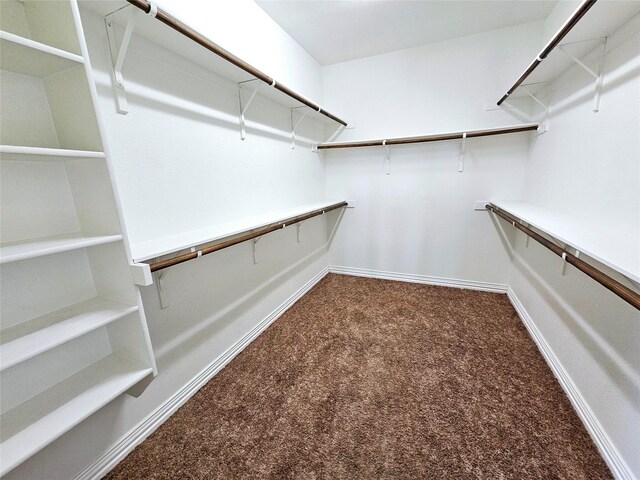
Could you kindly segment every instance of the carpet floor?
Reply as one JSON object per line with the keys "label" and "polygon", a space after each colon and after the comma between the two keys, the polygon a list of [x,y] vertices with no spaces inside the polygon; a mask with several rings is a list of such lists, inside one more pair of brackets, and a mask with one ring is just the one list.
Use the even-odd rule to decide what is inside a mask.
{"label": "carpet floor", "polygon": [[108,479],[491,479],[596,479],[613,478],[599,453],[505,295],[457,289],[329,274],[281,317],[107,475]]}

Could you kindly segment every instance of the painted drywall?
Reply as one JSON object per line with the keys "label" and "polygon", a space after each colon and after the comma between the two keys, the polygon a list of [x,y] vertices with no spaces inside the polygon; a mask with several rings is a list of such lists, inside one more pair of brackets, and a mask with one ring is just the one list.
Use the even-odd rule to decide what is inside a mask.
{"label": "painted drywall", "polygon": [[[592,113],[594,80],[578,67],[571,69],[551,86],[551,99],[548,132],[536,138],[532,145],[525,176],[524,200],[589,220],[594,227],[610,230],[612,243],[621,234],[637,239],[637,251],[628,254],[640,255],[640,60],[640,15],[636,16],[609,38],[600,112]],[[510,282],[513,290],[560,361],[628,468],[628,472],[640,479],[640,458],[637,453],[640,429],[640,313],[611,293],[570,266],[562,276],[562,265],[559,259],[532,241],[526,248],[523,236],[518,233],[514,246],[514,264]],[[597,63],[597,51],[585,60],[590,65]]]}
{"label": "painted drywall", "polygon": [[[427,276],[504,285],[508,283],[510,260],[490,215],[474,210],[474,202],[499,197],[517,199],[522,195],[525,166],[531,132],[468,140],[463,173],[458,172],[460,141],[391,147],[390,175],[386,175],[382,147],[325,151],[328,196],[342,196],[355,203],[356,208],[348,211],[331,247],[330,262],[332,266]],[[494,108],[495,102],[518,71],[539,48],[541,41],[542,21],[324,67],[324,95],[327,106],[338,106],[356,127],[345,131],[340,140],[399,137],[515,124],[520,123],[509,114]]]}
{"label": "painted drywall", "polygon": [[[103,18],[81,3],[82,17],[90,54],[125,223],[132,243],[271,211],[325,200],[324,167],[321,159],[306,146],[290,149],[289,111],[265,99],[258,99],[247,114],[249,121],[246,141],[239,140],[237,85],[134,34],[123,72],[126,76],[129,112],[126,116],[116,114],[109,70],[110,63]],[[258,264],[254,264],[250,241],[237,246],[167,270],[163,279],[169,307],[161,309],[156,284],[141,290],[159,373],[140,397],[121,396],[9,474],[6,479],[67,479],[76,477],[144,419],[281,306],[313,278],[326,271],[328,229],[339,212],[305,221],[298,244],[295,227],[265,235],[258,244]],[[249,17],[262,36],[257,48],[261,62],[248,60],[304,94],[320,100],[321,71],[305,52],[284,34],[257,6],[258,15]],[[234,46],[234,37],[241,29],[240,11],[251,12],[231,4],[222,13],[218,10],[212,24],[229,26],[217,32],[215,40],[242,56],[245,52]],[[299,134],[312,138],[325,133],[317,125],[305,122]],[[257,38],[244,36],[245,49]]]}

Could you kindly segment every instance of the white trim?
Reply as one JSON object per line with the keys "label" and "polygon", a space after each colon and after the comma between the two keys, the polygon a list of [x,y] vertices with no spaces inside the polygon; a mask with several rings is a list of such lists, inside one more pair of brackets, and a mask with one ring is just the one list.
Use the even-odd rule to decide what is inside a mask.
{"label": "white trim", "polygon": [[621,480],[637,480],[616,448],[584,398],[573,382],[557,357],[512,289],[508,286],[507,295],[514,308],[549,366],[598,449],[616,479]]}
{"label": "white trim", "polygon": [[267,328],[330,272],[329,268],[325,267],[259,323],[255,327],[193,378],[177,392],[150,414],[146,418],[130,431],[116,444],[80,474],[74,480],[97,480],[104,476],[138,445],[142,442],[151,434],[213,377]]}
{"label": "white trim", "polygon": [[423,275],[393,272],[338,266],[329,266],[329,272],[331,273],[364,277],[424,284],[466,289],[504,293],[507,291],[507,285],[494,283],[427,276]]}

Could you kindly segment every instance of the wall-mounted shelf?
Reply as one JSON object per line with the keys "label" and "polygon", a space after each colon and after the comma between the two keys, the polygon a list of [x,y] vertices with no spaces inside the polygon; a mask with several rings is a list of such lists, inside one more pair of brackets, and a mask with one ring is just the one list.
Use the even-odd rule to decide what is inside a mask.
{"label": "wall-mounted shelf", "polygon": [[36,160],[40,161],[47,160],[64,160],[82,158],[93,158],[104,159],[105,155],[103,152],[65,149],[22,146],[6,145],[0,145],[0,159],[7,160]]}
{"label": "wall-mounted shelf", "polygon": [[[126,71],[126,64],[124,55],[118,64],[118,58],[122,51],[125,55],[132,31],[210,70],[247,90],[246,97],[251,97],[251,92],[258,84],[262,85],[257,93],[288,109],[308,107],[306,118],[332,125],[346,126],[347,122],[327,111],[316,103],[288,87],[234,55],[160,8],[155,16],[145,14],[150,12],[151,4],[145,0],[124,0],[120,2],[106,1],[98,1],[86,2],[86,6],[107,18],[107,31],[112,40],[112,54],[114,62],[114,78],[120,78],[114,87],[120,113],[126,113],[126,102],[122,96],[126,94],[126,74],[122,72],[123,64]],[[116,23],[131,26],[130,34],[116,34],[113,29]]]}
{"label": "wall-mounted shelf", "polygon": [[342,202],[336,201],[326,201],[291,208],[268,212],[261,215],[250,217],[235,221],[216,225],[201,229],[160,238],[132,245],[132,255],[135,262],[144,262],[159,257],[187,249],[194,246],[207,244],[236,236],[274,224],[282,222],[287,219],[323,210],[329,211],[333,207]]}
{"label": "wall-mounted shelf", "polygon": [[[640,11],[640,4],[636,2],[620,2],[601,0],[584,0],[556,33],[552,37],[541,51],[531,62],[525,70],[497,103],[498,107],[508,99],[520,96],[530,96],[526,91],[527,86],[537,87],[541,84],[550,83],[574,65],[592,51],[599,46],[603,46],[602,55],[597,56],[601,64],[604,57],[604,39],[616,30],[634,15]],[[588,67],[598,77],[600,76],[600,66]],[[601,83],[601,79],[596,78],[596,94]],[[537,92],[529,91],[534,97]]]}
{"label": "wall-mounted shelf", "polygon": [[0,247],[0,264],[12,262],[49,255],[120,241],[123,239],[122,235],[96,235],[74,234],[64,234],[43,238],[6,244]]}
{"label": "wall-mounted shelf", "polygon": [[139,365],[116,354],[112,354],[1,415],[0,420],[2,426],[0,447],[2,454],[0,476],[4,474],[61,436],[73,427],[143,379],[153,373],[153,369],[143,365]]}
{"label": "wall-mounted shelf", "polygon": [[127,315],[138,311],[139,307],[99,297],[95,297],[17,325],[6,329],[2,329],[0,344],[0,371],[14,366],[85,334],[102,327]]}
{"label": "wall-mounted shelf", "polygon": [[39,77],[43,77],[60,72],[84,63],[83,58],[78,55],[4,31],[0,31],[0,48],[2,52],[0,63],[1,69],[23,74]]}
{"label": "wall-mounted shelf", "polygon": [[410,137],[403,137],[374,140],[368,140],[348,142],[322,143],[317,145],[317,149],[337,149],[367,147],[378,146],[388,146],[453,140],[457,140],[505,134],[518,133],[538,130],[539,124],[537,123],[524,124],[488,129],[472,130],[456,132],[451,132]]}
{"label": "wall-mounted shelf", "polygon": [[525,202],[507,201],[492,201],[491,203],[500,209],[518,218],[530,226],[558,240],[568,246],[584,254],[605,265],[635,282],[640,282],[640,249],[638,245],[638,235],[631,232],[612,232],[611,230],[599,229],[591,222],[573,216]]}

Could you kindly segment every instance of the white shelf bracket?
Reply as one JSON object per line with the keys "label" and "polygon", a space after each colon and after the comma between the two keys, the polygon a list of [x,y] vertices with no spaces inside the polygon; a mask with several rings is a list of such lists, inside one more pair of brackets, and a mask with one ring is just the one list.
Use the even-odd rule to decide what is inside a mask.
{"label": "white shelf bracket", "polygon": [[601,41],[602,51],[597,73],[594,71],[578,58],[565,50],[563,45],[559,45],[557,49],[595,79],[594,103],[593,112],[597,113],[599,110],[602,86],[602,82],[604,71],[604,66],[607,41],[607,37],[603,37]]}
{"label": "white shelf bracket", "polygon": [[257,245],[261,237],[257,237],[257,238],[252,239],[252,245],[253,259],[253,263],[256,264],[258,263],[257,249]]}
{"label": "white shelf bracket", "polygon": [[341,124],[336,128],[336,129],[329,137],[325,142],[326,143],[334,141],[345,129],[347,127]]}
{"label": "white shelf bracket", "polygon": [[165,285],[164,281],[167,274],[166,270],[161,272],[155,272],[157,288],[160,302],[161,309],[166,309],[169,305],[169,301],[168,292]]}
{"label": "white shelf bracket", "polygon": [[[305,107],[294,107],[290,109],[291,134],[291,150],[295,149],[295,131],[307,115],[309,111],[308,107],[304,106]],[[304,109],[303,113],[297,122],[294,122],[294,111],[299,109]]]}
{"label": "white shelf bracket", "polygon": [[520,88],[530,97],[543,108],[545,112],[545,117],[547,113],[548,114],[549,110],[547,105],[540,100],[532,93],[528,90],[526,86],[522,85]]}
{"label": "white shelf bracket", "polygon": [[297,243],[301,243],[301,227],[304,222],[300,222],[296,224],[297,236]]}
{"label": "white shelf bracket", "polygon": [[382,144],[384,151],[384,159],[385,171],[386,175],[390,175],[390,146],[386,144],[387,140],[383,140],[383,144]]}
{"label": "white shelf bracket", "polygon": [[128,112],[128,104],[124,79],[122,73],[122,69],[132,35],[136,24],[139,17],[135,11],[131,11],[129,15],[122,40],[118,49],[114,24],[113,19],[109,16],[105,16],[105,22],[112,65],[112,80],[116,104],[117,113],[126,115]]}
{"label": "white shelf bracket", "polygon": [[[245,115],[247,111],[261,87],[262,83],[259,79],[250,80],[238,83],[238,92],[240,112],[239,118],[240,130],[240,134],[241,140],[245,140],[246,136]],[[242,90],[244,85],[252,82],[257,82],[251,93],[249,98],[243,106]]]}
{"label": "white shelf bracket", "polygon": [[465,132],[464,131],[460,146],[459,163],[458,168],[458,172],[461,173],[464,171],[464,161],[466,153],[466,143],[467,133]]}

